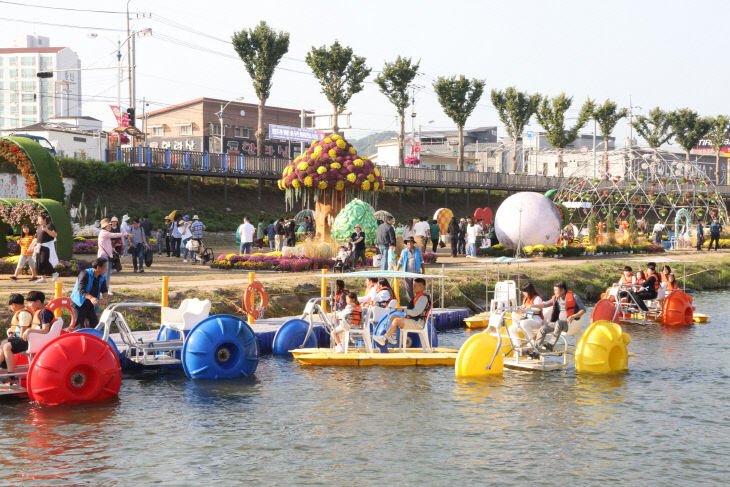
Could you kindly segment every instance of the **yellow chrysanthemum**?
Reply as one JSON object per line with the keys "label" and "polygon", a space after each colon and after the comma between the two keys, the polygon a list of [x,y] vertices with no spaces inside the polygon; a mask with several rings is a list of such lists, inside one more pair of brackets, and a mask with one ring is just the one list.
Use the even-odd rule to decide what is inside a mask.
{"label": "yellow chrysanthemum", "polygon": [[311,187],[313,182],[311,176],[306,176],[304,180],[304,185],[308,187]]}
{"label": "yellow chrysanthemum", "polygon": [[375,177],[375,176],[371,174],[367,176],[368,181],[372,183],[373,181],[374,183]]}
{"label": "yellow chrysanthemum", "polygon": [[294,162],[295,162],[299,161],[302,157],[302,155],[297,156],[294,160]]}
{"label": "yellow chrysanthemum", "polygon": [[331,137],[330,138],[334,140],[339,140],[343,138],[339,135],[337,134],[333,134],[329,136]]}
{"label": "yellow chrysanthemum", "polygon": [[379,183],[377,182],[375,182],[373,187],[375,192],[376,191],[379,189]]}
{"label": "yellow chrysanthemum", "polygon": [[327,187],[327,182],[325,181],[320,181],[318,184],[318,188],[321,189],[326,189]]}
{"label": "yellow chrysanthemum", "polygon": [[319,143],[319,140],[313,140],[311,144],[312,145]]}
{"label": "yellow chrysanthemum", "polygon": [[347,180],[352,183],[356,181],[356,175],[353,173],[351,173],[346,176],[346,178]]}
{"label": "yellow chrysanthemum", "polygon": [[340,169],[342,167],[340,163],[336,162],[330,164],[330,168],[335,169]]}
{"label": "yellow chrysanthemum", "polygon": [[332,158],[338,157],[337,156],[337,151],[334,149],[330,149],[328,152],[329,156]]}
{"label": "yellow chrysanthemum", "polygon": [[282,180],[277,180],[277,185],[280,190],[281,190],[285,189],[282,187]]}
{"label": "yellow chrysanthemum", "polygon": [[298,170],[303,171],[307,170],[308,166],[308,163],[305,161],[298,163],[297,168]]}
{"label": "yellow chrysanthemum", "polygon": [[332,143],[332,139],[330,137],[326,137],[323,141],[323,142],[328,144]]}
{"label": "yellow chrysanthemum", "polygon": [[322,174],[324,174],[327,170],[328,169],[324,166],[321,166],[317,169],[317,173],[321,175]]}
{"label": "yellow chrysanthemum", "polygon": [[338,180],[335,186],[335,189],[338,191],[342,191],[344,188],[344,181],[340,180],[339,182]]}
{"label": "yellow chrysanthemum", "polygon": [[353,161],[353,164],[356,166],[363,166],[364,164],[363,160],[359,158]]}
{"label": "yellow chrysanthemum", "polygon": [[357,154],[357,153],[356,149],[352,146],[350,146],[349,151],[349,153],[353,155]]}
{"label": "yellow chrysanthemum", "polygon": [[322,146],[319,145],[315,147],[313,152],[316,153],[318,153],[322,151]]}
{"label": "yellow chrysanthemum", "polygon": [[320,153],[318,152],[316,152],[312,154],[311,157],[312,160],[316,160],[320,159]]}
{"label": "yellow chrysanthemum", "polygon": [[298,188],[300,187],[300,183],[298,179],[293,179],[291,185],[293,188]]}
{"label": "yellow chrysanthemum", "polygon": [[373,169],[375,176],[378,177],[380,176],[380,172],[378,168],[377,167]]}
{"label": "yellow chrysanthemum", "polygon": [[370,188],[370,182],[366,180],[362,182],[361,186],[364,191],[368,191]]}
{"label": "yellow chrysanthemum", "polygon": [[339,148],[344,149],[347,147],[347,143],[342,139],[341,138],[337,140],[336,139],[336,144]]}

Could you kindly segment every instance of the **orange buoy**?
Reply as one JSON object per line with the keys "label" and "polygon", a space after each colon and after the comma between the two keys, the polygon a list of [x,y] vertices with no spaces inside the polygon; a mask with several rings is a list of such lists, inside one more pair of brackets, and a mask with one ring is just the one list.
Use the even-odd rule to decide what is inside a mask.
{"label": "orange buoy", "polygon": [[55,314],[56,310],[60,309],[64,309],[68,311],[71,317],[70,325],[66,329],[68,332],[73,331],[75,323],[75,315],[72,309],[71,304],[71,299],[67,297],[60,297],[52,300],[48,303],[47,308]]}
{"label": "orange buoy", "polygon": [[594,323],[598,321],[613,321],[615,314],[616,310],[616,306],[611,300],[607,299],[600,299],[596,304],[592,311],[590,318],[590,323]]}
{"label": "orange buoy", "polygon": [[[265,309],[268,303],[268,298],[265,287],[261,283],[260,281],[254,281],[248,284],[244,292],[243,299],[243,307],[249,315],[256,319],[260,316],[259,308]],[[260,299],[258,307],[255,304],[255,294],[258,293]]]}
{"label": "orange buoy", "polygon": [[692,305],[693,299],[683,291],[679,290],[674,290],[665,298],[662,307],[661,321],[664,326],[687,326],[694,324],[693,317],[694,308]]}

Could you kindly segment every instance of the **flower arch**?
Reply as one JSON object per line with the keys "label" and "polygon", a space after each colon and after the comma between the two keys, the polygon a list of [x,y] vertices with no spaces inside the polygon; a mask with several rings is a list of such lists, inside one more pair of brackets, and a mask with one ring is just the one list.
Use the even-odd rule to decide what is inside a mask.
{"label": "flower arch", "polygon": [[52,199],[63,203],[65,192],[60,171],[57,163],[46,150],[33,140],[22,137],[1,137],[0,142],[0,158],[4,159],[17,167],[24,178],[27,195],[29,199],[44,198]]}

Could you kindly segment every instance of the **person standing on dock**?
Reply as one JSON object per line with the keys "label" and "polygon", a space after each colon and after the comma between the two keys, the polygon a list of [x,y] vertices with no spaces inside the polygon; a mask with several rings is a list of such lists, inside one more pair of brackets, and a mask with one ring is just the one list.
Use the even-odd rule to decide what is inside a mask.
{"label": "person standing on dock", "polygon": [[[415,239],[412,237],[406,240],[406,247],[402,252],[397,266],[396,267],[396,271],[402,270],[407,272],[424,274],[424,269],[422,255],[420,249],[415,246]],[[414,289],[413,287],[414,279],[410,278],[404,278],[407,296],[412,300],[414,295]]]}
{"label": "person standing on dock", "polygon": [[390,245],[396,245],[396,237],[395,230],[393,226],[394,218],[391,216],[387,216],[384,222],[378,226],[376,234],[376,243],[380,252],[381,256],[380,266],[381,270],[389,270],[389,260],[388,258]]}
{"label": "person standing on dock", "polygon": [[239,227],[237,231],[239,236],[240,242],[239,254],[249,254],[251,253],[255,229],[251,223],[248,216],[243,218],[243,223]]}

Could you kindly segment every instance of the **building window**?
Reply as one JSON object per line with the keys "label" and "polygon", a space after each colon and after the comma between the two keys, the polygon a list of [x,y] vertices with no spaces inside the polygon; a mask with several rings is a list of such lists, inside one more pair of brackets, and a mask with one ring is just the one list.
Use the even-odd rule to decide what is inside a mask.
{"label": "building window", "polygon": [[23,119],[22,122],[23,126],[27,126],[35,123],[37,122],[33,119]]}
{"label": "building window", "polygon": [[35,69],[27,69],[27,68],[21,70],[21,76],[24,78],[34,78],[36,77],[36,73]]}
{"label": "building window", "polygon": [[[9,63],[7,63],[11,66],[16,66],[17,64],[17,58],[15,57],[10,57],[9,59]],[[16,122],[17,124],[17,121]]]}
{"label": "building window", "polygon": [[48,70],[52,69],[53,65],[53,58],[49,56],[41,56],[40,61],[40,69],[43,70]]}
{"label": "building window", "polygon": [[34,102],[36,98],[36,95],[34,94],[28,94],[24,93],[23,95],[22,93],[22,101],[25,102]]}
{"label": "building window", "polygon": [[182,136],[189,136],[193,135],[193,129],[192,124],[187,124],[185,125],[180,125],[179,130],[179,134]]}
{"label": "building window", "polygon": [[35,115],[36,113],[36,106],[34,105],[23,105],[22,108],[22,114],[25,115]]}
{"label": "building window", "polygon": [[18,106],[14,104],[12,105],[10,105],[10,114],[17,114],[18,112]]}
{"label": "building window", "polygon": [[35,91],[36,89],[36,85],[34,81],[22,81],[21,83],[21,87],[22,91]]}
{"label": "building window", "polygon": [[0,69],[0,78],[1,80],[4,76],[4,70]]}
{"label": "building window", "polygon": [[84,137],[73,137],[73,141],[78,142],[85,142],[88,140]]}
{"label": "building window", "polygon": [[152,136],[157,136],[159,137],[164,136],[164,126],[152,126],[151,128],[151,132]]}
{"label": "building window", "polygon": [[240,127],[235,127],[234,129],[234,133],[235,137],[240,138],[248,138],[249,136],[249,130],[248,128]]}
{"label": "building window", "polygon": [[211,123],[209,125],[209,129],[210,135],[214,135],[219,136],[220,134],[220,126],[219,124]]}
{"label": "building window", "polygon": [[18,70],[16,69],[12,69],[8,70],[8,76],[11,78],[17,78],[18,74]]}
{"label": "building window", "polygon": [[21,65],[24,66],[31,66],[35,65],[37,59],[33,56],[25,56],[21,58]]}
{"label": "building window", "polygon": [[4,61],[4,57],[0,56],[0,66],[2,66]]}
{"label": "building window", "polygon": [[16,81],[11,81],[9,84],[9,90],[12,91],[17,91],[18,87],[18,82]]}
{"label": "building window", "polygon": [[9,102],[12,103],[17,103],[18,99],[18,94],[14,92],[9,94]]}

